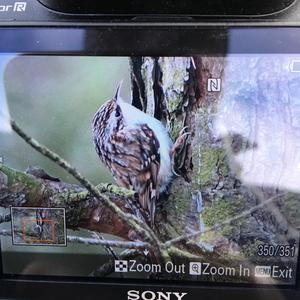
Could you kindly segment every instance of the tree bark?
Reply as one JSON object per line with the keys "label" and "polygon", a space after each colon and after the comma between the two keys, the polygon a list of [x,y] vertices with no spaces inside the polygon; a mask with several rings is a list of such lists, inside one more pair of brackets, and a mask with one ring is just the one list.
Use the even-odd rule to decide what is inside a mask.
{"label": "tree bark", "polygon": [[205,114],[204,110],[212,110],[220,94],[218,93],[207,95],[207,79],[211,77],[222,78],[224,64],[223,59],[217,58],[209,60],[189,57],[138,57],[131,59],[132,83],[132,104],[163,122],[167,128],[171,138],[175,142],[181,130],[186,127],[190,134],[186,150],[180,158],[179,170],[180,176],[174,179],[168,190],[168,195],[161,198],[163,214],[156,222],[160,224],[159,235],[165,240],[171,239],[177,236],[201,230],[203,223],[201,219],[201,213],[203,209],[203,197],[201,189],[201,177],[203,172],[199,148],[204,145],[202,127],[207,125],[208,120],[204,119],[212,114]]}

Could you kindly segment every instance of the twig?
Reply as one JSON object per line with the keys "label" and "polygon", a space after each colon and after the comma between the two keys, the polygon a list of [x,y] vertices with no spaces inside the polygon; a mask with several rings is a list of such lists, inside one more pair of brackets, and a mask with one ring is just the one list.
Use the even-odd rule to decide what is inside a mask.
{"label": "twig", "polygon": [[[112,247],[115,247],[111,245],[105,245],[104,247],[107,253],[112,256],[115,260],[118,260],[119,259],[117,255]],[[101,234],[94,232],[92,232],[92,236],[97,240],[104,241],[105,239]]]}
{"label": "twig", "polygon": [[[120,259],[116,253],[111,245],[105,245],[104,248],[105,250],[108,254],[109,255],[115,260],[119,260]],[[97,240],[103,240],[101,241],[105,240],[103,236],[100,234],[92,231],[92,236]],[[124,277],[123,273],[120,273],[121,278],[125,278]]]}
{"label": "twig", "polygon": [[190,253],[186,251],[173,246],[169,246],[168,248],[168,252],[170,256],[176,256],[178,258],[182,258],[194,260],[198,260],[200,257],[199,255],[195,255]]}
{"label": "twig", "polygon": [[131,214],[125,213],[105,195],[100,192],[91,182],[84,177],[73,167],[56,153],[52,151],[25,133],[17,123],[13,120],[10,120],[13,131],[17,134],[28,144],[37,151],[49,159],[54,162],[65,170],[75,178],[93,195],[102,202],[115,213],[125,222],[136,232],[141,235],[144,239],[152,244],[156,244],[156,249],[159,250],[160,248],[160,242],[152,230],[145,224],[141,222],[138,218]]}
{"label": "twig", "polygon": [[274,196],[249,209],[245,211],[238,215],[228,219],[207,229],[203,231],[197,231],[190,234],[182,235],[176,238],[170,240],[164,243],[165,248],[166,247],[170,247],[172,245],[182,241],[191,239],[206,233],[217,230],[218,228],[223,227],[226,225],[228,225],[234,221],[236,221],[244,217],[246,217],[250,215],[259,209],[269,204],[278,198],[284,195],[283,193]]}
{"label": "twig", "polygon": [[113,247],[129,249],[147,249],[151,248],[150,244],[142,242],[134,242],[122,241],[108,240],[102,239],[96,238],[98,239],[92,238],[86,238],[74,236],[67,236],[67,241],[71,243],[78,243],[88,245],[100,245],[106,247]]}
{"label": "twig", "polygon": [[[104,277],[109,275],[114,272],[114,262],[112,261],[108,261],[110,262],[105,263],[91,273],[90,276],[99,277]],[[128,260],[140,255],[140,252],[137,250],[124,250],[119,256],[120,259],[124,260]]]}

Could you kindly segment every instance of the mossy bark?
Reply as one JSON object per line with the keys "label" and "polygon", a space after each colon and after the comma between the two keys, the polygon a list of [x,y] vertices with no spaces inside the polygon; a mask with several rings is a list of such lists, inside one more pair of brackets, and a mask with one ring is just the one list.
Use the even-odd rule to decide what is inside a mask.
{"label": "mossy bark", "polygon": [[211,136],[202,130],[208,127],[209,120],[205,118],[212,118],[214,106],[218,101],[219,93],[208,94],[206,80],[211,77],[221,78],[224,66],[223,59],[216,58],[208,60],[190,57],[140,57],[131,59],[133,97],[132,104],[155,117],[164,123],[173,141],[177,139],[181,130],[185,127],[190,134],[187,144],[186,150],[182,153],[179,176],[175,178],[169,187],[167,195],[162,195],[160,200],[163,213],[158,220],[160,233],[165,240],[180,235],[200,230],[203,223],[201,219],[202,205],[202,185],[211,184],[211,176],[214,176],[216,167],[224,172],[229,172],[223,164],[224,158],[221,148],[211,149],[211,142],[209,142],[206,156],[202,157],[200,149]]}
{"label": "mossy bark", "polygon": [[[79,185],[35,177],[33,175],[14,170],[0,163],[0,206],[4,208],[8,208],[12,206],[31,207],[64,207],[66,210],[66,223],[68,228],[75,229],[83,228],[93,230],[102,233],[106,233],[119,236],[125,239],[130,239],[130,230],[128,225],[120,220],[111,210],[105,207],[101,201],[91,196],[91,194]],[[97,187],[102,193],[106,195],[125,212],[133,213],[134,207],[131,203],[133,202],[134,194],[130,191],[111,185],[102,184]]]}

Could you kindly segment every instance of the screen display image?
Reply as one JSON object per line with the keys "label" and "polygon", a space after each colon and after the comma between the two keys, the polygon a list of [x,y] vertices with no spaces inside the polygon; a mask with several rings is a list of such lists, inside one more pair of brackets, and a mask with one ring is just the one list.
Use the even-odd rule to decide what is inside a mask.
{"label": "screen display image", "polygon": [[3,276],[56,276],[102,279],[106,278],[155,280],[202,283],[261,284],[294,286],[296,282],[299,247],[300,213],[300,55],[231,54],[224,56],[156,57],[122,57],[0,55],[0,222],[1,262]]}

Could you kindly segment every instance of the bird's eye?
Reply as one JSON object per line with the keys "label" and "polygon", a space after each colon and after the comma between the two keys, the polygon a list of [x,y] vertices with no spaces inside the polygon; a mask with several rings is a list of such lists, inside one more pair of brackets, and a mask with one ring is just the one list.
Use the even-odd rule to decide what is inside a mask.
{"label": "bird's eye", "polygon": [[120,117],[120,110],[118,109],[116,109],[115,115],[116,117]]}

